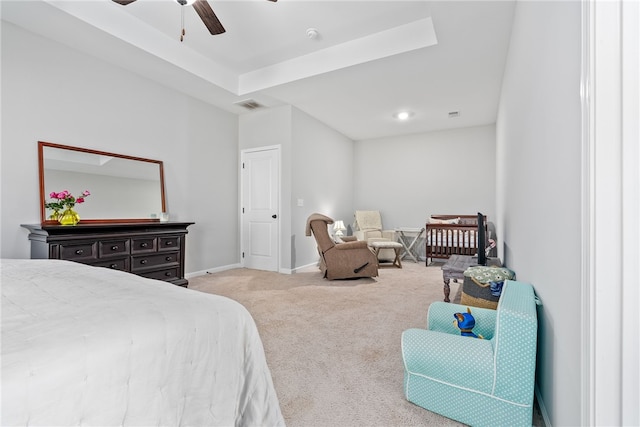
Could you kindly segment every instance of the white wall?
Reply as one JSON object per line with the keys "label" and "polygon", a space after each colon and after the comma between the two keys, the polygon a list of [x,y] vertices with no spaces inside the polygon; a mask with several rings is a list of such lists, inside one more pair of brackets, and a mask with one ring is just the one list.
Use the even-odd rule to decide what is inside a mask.
{"label": "white wall", "polygon": [[[347,220],[352,213],[352,196],[353,192],[352,159],[353,143],[349,139],[303,112],[290,106],[285,106],[256,111],[240,116],[239,147],[243,149],[274,145],[281,145],[281,209],[280,216],[281,238],[280,265],[281,271],[286,272],[317,262],[318,258],[315,241],[312,237],[305,237],[306,218],[312,213],[319,212],[335,218]],[[297,206],[298,199],[303,199],[303,206]]]}
{"label": "white wall", "polygon": [[[295,268],[318,262],[318,254],[314,237],[305,236],[306,219],[315,212],[324,214],[336,220],[343,220],[345,225],[349,223],[353,215],[353,158],[354,144],[350,139],[299,110],[293,108],[293,139],[291,208],[292,212],[292,245],[295,250],[292,264]],[[297,206],[298,199],[304,200],[304,206]]]}
{"label": "white wall", "polygon": [[579,425],[581,418],[581,387],[588,387],[581,380],[581,277],[581,115],[580,91],[581,39],[581,2],[526,2],[517,3],[512,31],[511,41],[503,83],[497,125],[497,228],[504,244],[500,253],[511,268],[515,270],[519,280],[532,283],[543,304],[539,311],[539,341],[537,383],[544,410],[552,425]]}
{"label": "white wall", "polygon": [[271,146],[280,146],[280,169],[281,169],[279,225],[280,229],[280,249],[279,270],[287,272],[291,267],[290,261],[292,257],[291,252],[291,208],[290,204],[291,194],[291,141],[292,137],[291,114],[292,106],[283,106],[263,110],[259,110],[239,116],[239,136],[238,145],[240,150]]}
{"label": "white wall", "polygon": [[[149,80],[21,29],[2,21],[2,68],[1,227],[2,237],[0,256],[7,258],[28,258],[31,254],[26,230],[19,226],[23,223],[38,223],[40,219],[37,155],[37,140],[108,151],[164,161],[167,207],[172,220],[195,221],[187,238],[186,273],[238,262],[237,211],[237,120],[236,116],[154,83]],[[82,217],[82,205],[77,209]]]}
{"label": "white wall", "polygon": [[384,228],[405,227],[423,227],[431,214],[473,214],[481,212],[488,216],[489,221],[495,222],[495,125],[474,127],[356,142],[354,155],[355,187],[354,210],[381,210]]}

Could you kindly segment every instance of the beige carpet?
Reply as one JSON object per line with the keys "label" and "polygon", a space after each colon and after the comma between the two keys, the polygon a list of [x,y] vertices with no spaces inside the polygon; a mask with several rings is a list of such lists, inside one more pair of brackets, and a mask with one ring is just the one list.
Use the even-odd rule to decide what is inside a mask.
{"label": "beige carpet", "polygon": [[[426,267],[409,261],[404,263],[402,268],[381,268],[378,278],[341,281],[326,281],[316,267],[291,275],[245,269],[236,269],[190,279],[188,288],[229,297],[243,304],[253,316],[259,330],[287,426],[387,426],[460,425],[455,422],[425,410],[406,401],[403,392],[403,367],[400,346],[400,337],[403,330],[413,327],[425,327],[427,308],[431,302],[443,299],[442,271],[439,265]],[[452,297],[460,286],[452,283]]]}

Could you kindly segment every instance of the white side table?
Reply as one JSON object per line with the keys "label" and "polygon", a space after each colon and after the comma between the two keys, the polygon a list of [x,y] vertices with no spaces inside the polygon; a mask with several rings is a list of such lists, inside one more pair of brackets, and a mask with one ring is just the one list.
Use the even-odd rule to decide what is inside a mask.
{"label": "white side table", "polygon": [[[411,257],[414,262],[418,263],[417,255],[414,251],[414,247],[416,243],[425,231],[425,228],[419,228],[401,227],[394,230],[399,234],[398,238],[404,249],[404,253],[402,254],[401,259],[407,256]],[[412,235],[413,237],[409,244],[407,246],[407,242],[411,237]]]}

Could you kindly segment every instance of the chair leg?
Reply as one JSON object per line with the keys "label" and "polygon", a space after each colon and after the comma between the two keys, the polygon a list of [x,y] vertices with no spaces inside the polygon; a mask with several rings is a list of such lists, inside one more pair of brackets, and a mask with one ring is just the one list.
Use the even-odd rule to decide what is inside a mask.
{"label": "chair leg", "polygon": [[403,268],[402,267],[400,256],[400,249],[398,248],[394,248],[395,250],[395,258],[393,264],[395,266],[399,268]]}
{"label": "chair leg", "polygon": [[378,264],[378,266],[380,266],[380,262],[378,258],[379,250],[381,249],[377,248],[373,248],[374,256],[375,254],[376,261]]}
{"label": "chair leg", "polygon": [[[391,267],[403,268],[402,267],[400,253],[400,248],[395,247],[393,248],[395,255],[395,257],[392,263],[391,262]],[[380,266],[380,262],[378,259],[378,254],[380,250],[380,248],[375,247],[377,248],[371,248],[374,253],[379,266]],[[392,248],[384,248],[386,249],[390,249]],[[388,265],[384,267],[389,267]]]}

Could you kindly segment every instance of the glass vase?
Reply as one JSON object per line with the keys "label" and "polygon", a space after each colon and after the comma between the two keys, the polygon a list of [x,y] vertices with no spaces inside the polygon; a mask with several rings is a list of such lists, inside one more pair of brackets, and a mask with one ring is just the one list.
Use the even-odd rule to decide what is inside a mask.
{"label": "glass vase", "polygon": [[68,208],[59,215],[58,220],[61,225],[76,225],[80,220],[78,213],[71,208]]}
{"label": "glass vase", "polygon": [[58,209],[54,209],[50,216],[49,215],[49,219],[53,221],[57,221],[58,220],[60,216],[60,212]]}

